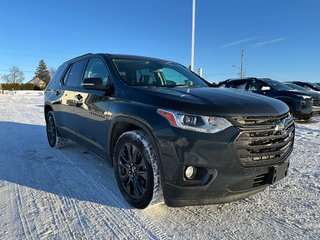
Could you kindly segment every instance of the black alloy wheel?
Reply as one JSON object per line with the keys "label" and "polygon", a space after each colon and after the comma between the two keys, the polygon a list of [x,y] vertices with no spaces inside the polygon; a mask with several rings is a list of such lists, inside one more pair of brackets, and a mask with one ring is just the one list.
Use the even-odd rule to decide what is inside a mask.
{"label": "black alloy wheel", "polygon": [[120,150],[120,153],[118,157],[118,172],[122,187],[130,197],[136,200],[140,200],[146,192],[148,178],[146,162],[143,156],[138,148],[134,144],[130,143],[125,143]]}

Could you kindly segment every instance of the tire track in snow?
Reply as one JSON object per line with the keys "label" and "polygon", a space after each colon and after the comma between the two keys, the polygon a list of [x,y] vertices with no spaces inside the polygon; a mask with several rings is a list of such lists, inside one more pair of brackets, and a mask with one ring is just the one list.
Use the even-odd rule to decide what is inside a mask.
{"label": "tire track in snow", "polygon": [[287,232],[293,232],[297,235],[295,236],[299,236],[299,239],[303,239],[305,236],[302,232],[301,234],[301,229],[293,225],[289,225],[283,221],[281,220],[272,218],[270,219],[263,218],[259,216],[256,216],[256,219],[263,224],[268,225],[266,226],[271,226],[275,229],[282,232],[286,233]]}
{"label": "tire track in snow", "polygon": [[[68,220],[61,210],[60,212],[59,210],[62,209],[61,206],[61,205],[59,202],[59,198],[57,197],[53,197],[54,194],[53,194],[46,192],[47,200],[48,205],[49,203],[49,208],[53,218],[54,222],[57,223],[59,227],[60,226],[66,226],[67,230],[67,235],[69,235],[70,239],[73,237],[73,232],[68,221]],[[59,206],[58,208],[53,204],[54,202],[58,204]],[[54,231],[58,230],[55,227]],[[54,225],[57,226],[56,224]]]}
{"label": "tire track in snow", "polygon": [[[213,221],[213,223],[217,222],[217,217],[216,215],[212,216],[212,214],[208,214],[206,211],[205,214],[204,214],[202,206],[196,206],[191,208],[193,208],[193,210],[190,209],[190,207],[186,207],[182,208],[182,211],[186,212],[188,217],[189,215],[191,219],[188,221],[199,221],[199,219],[204,218],[207,220],[208,219]],[[237,239],[239,238],[234,232],[229,229],[224,228],[223,231],[225,233],[223,234],[228,236],[228,239]],[[198,211],[194,211],[197,209],[199,209]],[[212,205],[213,207],[216,205]],[[195,219],[192,219],[193,218]]]}
{"label": "tire track in snow", "polygon": [[[46,191],[45,193],[46,199],[46,201],[49,206],[50,212],[52,213],[51,215],[55,224],[55,229],[53,229],[53,231],[57,231],[56,226],[63,226],[66,230],[65,232],[69,239],[73,238],[74,236],[74,232],[69,223],[68,218],[65,213],[66,212],[61,210],[64,209],[64,206],[70,206],[70,205],[67,201],[66,205],[62,203],[64,201],[64,197],[61,197],[61,199],[58,195]],[[46,161],[42,161],[40,170],[46,173],[46,178],[49,179],[55,179],[57,176],[53,174],[57,172],[51,170],[53,169],[49,167],[47,162]],[[42,157],[39,153],[41,153],[41,150],[33,150],[32,153],[32,158],[48,160]],[[41,179],[42,174],[41,176],[39,172],[40,171],[36,171],[37,179]],[[30,155],[30,151],[28,155]]]}
{"label": "tire track in snow", "polygon": [[[111,210],[108,210],[108,213],[103,215],[98,211],[96,210],[96,206],[90,201],[89,201],[85,203],[87,204],[86,205],[91,208],[88,209],[92,216],[94,216],[98,215],[100,217],[93,220],[95,221],[99,218],[103,220],[103,222],[109,226],[111,231],[118,237],[121,236],[123,239],[123,237],[127,237],[128,232],[118,227],[117,224],[113,224],[116,222],[120,222],[124,220],[123,219],[114,214]],[[56,150],[57,154],[58,155],[64,158],[72,167],[76,167],[79,172],[79,168],[75,165],[73,163],[70,159],[59,152],[59,150]],[[85,197],[85,198],[90,199],[90,197],[84,190],[82,193]],[[81,172],[82,175],[88,180],[89,180],[88,178],[85,173]],[[90,182],[96,185],[96,181],[94,181],[90,180]],[[104,221],[105,217],[110,220],[111,218],[111,221]],[[74,168],[70,168],[71,172],[76,170]],[[68,191],[68,192],[71,196],[75,195]],[[101,192],[101,190],[97,188],[97,192]],[[74,206],[74,200],[72,206]],[[81,221],[80,217],[78,221]],[[112,218],[109,217],[112,216]],[[131,236],[134,237],[134,235]],[[95,194],[97,193],[92,193]]]}
{"label": "tire track in snow", "polygon": [[[70,200],[64,197],[61,199],[54,194],[46,192],[46,197],[49,208],[52,214],[53,220],[60,226],[66,226],[67,230],[66,232],[70,239],[76,239],[70,226],[68,222],[68,218],[65,214],[65,210],[64,206],[67,206],[73,209],[77,216],[76,221],[79,223],[82,230],[81,232],[84,236],[82,237],[89,238],[85,234],[85,229],[82,222],[77,205],[76,200]],[[111,215],[114,215],[109,222],[104,220],[106,214],[102,215],[100,213],[98,214],[101,218],[105,224],[110,226],[110,230],[118,237],[124,238],[128,238],[128,232],[120,228],[117,228],[117,224],[114,223],[123,221],[123,218],[114,218],[115,216],[111,210],[107,215],[109,220]],[[27,118],[24,116],[30,116],[30,112],[34,112],[27,107],[14,104],[16,105],[11,108],[9,118],[24,118],[23,122],[32,124],[31,118]],[[23,229],[25,235],[28,236],[27,229],[23,220],[20,216],[20,219]],[[92,216],[98,215],[94,205],[90,204]],[[58,176],[54,176],[50,173],[53,172],[46,166],[49,171],[47,171],[44,169],[53,179]],[[67,188],[63,188],[68,190],[68,193],[72,196],[71,191]],[[59,207],[58,208],[52,203],[57,203]],[[70,164],[73,162],[66,158]],[[132,235],[132,239],[136,237],[135,235]],[[41,158],[40,156],[36,156],[36,158]],[[57,152],[60,150],[52,150]],[[21,211],[19,208],[19,214]]]}
{"label": "tire track in snow", "polygon": [[[29,225],[28,220],[25,216],[25,212],[23,210],[22,196],[21,193],[20,186],[19,184],[15,184],[14,188],[15,196],[15,200],[18,210],[18,215],[22,226],[23,232],[27,240],[28,239],[34,239],[32,232]],[[10,113],[14,112],[14,115],[12,116],[21,116],[21,111],[18,110],[16,106],[9,109],[11,110]],[[18,179],[19,176],[15,173],[16,182],[18,183],[19,182]],[[22,163],[20,166],[24,166],[23,162]],[[10,117],[12,117],[11,113],[10,115]]]}
{"label": "tire track in snow", "polygon": [[16,184],[15,185],[15,199],[18,210],[18,214],[20,221],[22,225],[23,233],[27,240],[28,239],[34,239],[34,238],[27,219],[23,210],[22,198],[21,196],[20,185]]}
{"label": "tire track in snow", "polygon": [[[99,191],[108,193],[108,199],[113,206],[115,206],[111,211],[109,208],[103,207],[102,210],[107,218],[111,215],[119,222],[126,222],[126,226],[130,226],[134,233],[141,233],[138,235],[142,236],[146,235],[145,229],[142,226],[150,227],[156,234],[156,235],[149,231],[148,230],[148,234],[149,238],[155,238],[159,237],[162,238],[166,238],[166,234],[160,230],[150,222],[142,221],[138,218],[132,214],[136,210],[130,209],[125,209],[129,206],[121,199],[119,203],[119,198],[116,197],[113,192],[108,189],[115,189],[115,185],[108,181],[109,188],[108,188],[97,181],[97,179],[92,178],[91,175],[87,174],[85,170],[83,170],[79,165],[74,165],[72,161],[66,156],[58,150],[57,153],[67,161],[71,164],[75,166],[78,170],[90,183],[95,185],[99,193]],[[95,159],[97,157],[93,155],[88,159],[87,155],[82,157],[87,161],[91,161],[91,163],[93,159],[96,162],[100,162]],[[136,234],[132,234],[130,230],[131,237],[136,238]],[[125,230],[125,236],[128,236],[128,230]],[[89,198],[90,198],[87,193],[83,193]],[[122,233],[124,231],[121,229]],[[126,212],[132,213],[130,214]],[[104,173],[107,174],[107,172]]]}
{"label": "tire track in snow", "polygon": [[[128,232],[122,229],[117,227],[114,223],[123,221],[123,218],[117,218],[115,214],[113,218],[109,217],[114,213],[110,210],[110,214],[107,214],[108,218],[112,220],[110,222],[104,221],[106,215],[101,215],[101,213],[96,210],[96,206],[89,201],[89,202],[84,203],[91,208],[89,208],[91,215],[96,217],[95,221],[98,219],[103,220],[104,224],[108,225],[110,230],[113,231],[114,235],[122,238],[126,238],[128,236]],[[70,191],[68,187],[63,187],[63,188],[56,189],[61,192],[60,190],[63,189],[62,193],[63,192],[67,192],[68,197],[62,197],[62,199],[57,198],[57,201],[60,205],[61,213],[64,219],[68,219],[67,218],[64,213],[65,209],[62,206],[67,206],[71,208],[67,210],[73,209],[77,216],[77,222],[79,222],[82,229],[81,233],[85,233],[85,229],[83,225],[77,205],[77,201],[71,198],[74,194]],[[53,176],[57,179],[64,179],[60,182],[67,182],[64,176],[65,174],[77,175],[77,171],[75,174],[72,172],[75,171],[73,162],[69,160],[66,156],[59,154],[59,150],[53,150],[55,155],[59,156],[68,161],[70,165],[73,165],[68,169],[70,169],[70,173],[64,172],[65,173]],[[84,194],[88,200],[91,197],[85,194]],[[54,201],[51,199],[50,204]],[[61,199],[62,205],[59,203]],[[99,188],[97,192],[100,192]],[[88,238],[87,236],[84,237]],[[46,168],[49,169],[49,167]],[[52,196],[52,194],[49,195]],[[72,232],[71,235],[72,237]]]}
{"label": "tire track in snow", "polygon": [[[106,210],[104,206],[101,210],[104,214],[102,216],[99,212],[100,217],[101,216],[103,220],[105,217],[113,222],[123,222],[124,219],[128,219],[129,217],[128,216],[124,217],[122,217],[122,213],[121,215],[117,209],[116,214],[108,209]],[[94,187],[97,188],[98,186],[97,192],[106,192],[104,188],[100,184],[97,186],[97,181],[94,179],[88,176],[85,171],[78,166],[76,164],[75,166],[80,173],[88,180],[97,187]],[[120,229],[116,224],[111,227],[115,227],[120,234],[121,235],[126,238],[128,238],[128,233],[131,234],[131,238],[135,238],[137,237],[130,232]],[[72,161],[66,156],[59,152],[59,150],[58,149],[58,154],[71,164],[74,165]],[[117,202],[114,201],[109,203],[113,203],[115,207],[123,207]],[[91,204],[90,205],[91,209],[90,210],[95,212],[96,213],[95,207]],[[114,194],[111,191],[109,194],[108,192],[108,197],[110,197]],[[89,200],[90,198],[86,192],[85,191],[84,194]],[[116,208],[112,209],[115,210]],[[119,233],[118,236],[116,237],[119,237]],[[110,225],[109,222],[108,225]]]}
{"label": "tire track in snow", "polygon": [[[48,196],[49,194],[51,199],[50,203],[51,207],[53,202],[57,203],[59,211],[56,212],[58,212],[57,217],[58,215],[61,224],[67,223],[68,233],[70,237],[74,237],[74,234],[69,223],[67,215],[65,213],[64,206],[69,206],[73,208],[75,213],[76,213],[77,219],[77,220],[80,224],[80,228],[81,228],[85,238],[88,239],[88,237],[86,234],[86,232],[80,217],[79,210],[77,207],[77,204],[73,201],[64,196],[60,197],[55,194],[51,194],[47,193]],[[51,172],[50,169],[47,164],[44,160],[44,164],[49,171],[47,172]],[[69,188],[65,188],[68,190],[69,194],[70,194]],[[56,177],[57,179],[57,176],[53,176],[53,174],[51,174],[52,177]],[[56,210],[57,206],[55,206]]]}
{"label": "tire track in snow", "polygon": [[[63,214],[63,212],[60,212],[53,204],[53,202],[57,202],[59,204],[60,202],[58,198],[59,197],[53,197],[53,195],[47,192],[45,192],[47,203],[49,204],[49,208],[52,214],[52,217],[54,221],[59,223],[59,226],[66,226],[68,230],[67,231],[68,234],[71,238],[73,235],[72,230],[66,218]],[[26,118],[26,116],[30,116],[30,112],[34,112],[27,107],[18,105],[19,106],[12,107],[10,112],[14,112],[13,116],[19,116],[19,118],[23,118],[24,119],[23,123],[33,124],[32,120],[30,120],[34,118]],[[38,152],[36,150],[32,151],[28,150],[26,151],[30,154],[31,152],[31,156],[36,153]],[[35,159],[40,157],[36,155],[31,159],[31,161]],[[47,173],[51,174],[52,177],[54,177],[51,173],[50,169],[48,169]],[[21,219],[21,223],[23,224],[23,228],[26,228],[25,227],[23,223],[23,219]],[[36,171],[35,174],[39,175],[39,171]],[[59,206],[61,210],[62,209],[62,205],[60,204]],[[25,158],[21,158],[23,162],[24,160],[25,162]],[[22,212],[20,208],[19,210],[19,214]],[[41,172],[43,169],[39,168]],[[28,144],[24,145],[28,147]],[[26,149],[22,149],[20,150],[24,150]],[[31,235],[31,231],[29,231],[30,233]]]}

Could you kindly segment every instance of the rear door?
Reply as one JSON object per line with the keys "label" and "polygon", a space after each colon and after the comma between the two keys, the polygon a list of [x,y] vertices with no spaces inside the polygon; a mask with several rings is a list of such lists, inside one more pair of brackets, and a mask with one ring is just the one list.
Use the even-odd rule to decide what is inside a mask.
{"label": "rear door", "polygon": [[75,92],[80,86],[82,79],[87,60],[81,60],[71,64],[63,79],[62,84],[64,87],[65,91],[64,91],[61,103],[62,121],[62,130],[66,132],[69,137],[69,134],[74,135],[78,135],[77,130],[75,124],[77,120],[75,114]]}
{"label": "rear door", "polygon": [[[107,143],[107,130],[108,122],[110,117],[108,113],[110,97],[106,91],[102,90],[98,90],[86,89],[81,87],[76,90],[74,98],[75,100],[75,113],[78,119],[77,123],[77,131],[82,134],[82,138],[96,148],[96,150],[106,149]],[[103,60],[99,57],[95,57],[90,59],[86,67],[83,78],[101,78],[104,85],[110,85],[110,74]]]}

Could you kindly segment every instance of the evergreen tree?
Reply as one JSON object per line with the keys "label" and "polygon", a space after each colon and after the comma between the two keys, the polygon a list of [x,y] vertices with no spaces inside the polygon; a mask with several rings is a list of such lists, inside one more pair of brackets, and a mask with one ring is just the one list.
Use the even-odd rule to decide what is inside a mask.
{"label": "evergreen tree", "polygon": [[44,61],[45,60],[41,60],[40,59],[39,64],[35,73],[35,77],[33,78],[37,78],[45,82],[45,83],[47,86],[50,80],[50,74]]}

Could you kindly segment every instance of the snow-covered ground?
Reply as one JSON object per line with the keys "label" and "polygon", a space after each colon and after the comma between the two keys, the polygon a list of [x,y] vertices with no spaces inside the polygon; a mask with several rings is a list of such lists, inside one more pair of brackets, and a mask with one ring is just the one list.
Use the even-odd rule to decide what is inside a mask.
{"label": "snow-covered ground", "polygon": [[296,239],[320,239],[320,116],[314,117],[311,122],[301,122],[296,124],[296,140],[292,156],[289,176],[277,184],[256,195],[240,201],[222,205],[213,205],[177,208],[170,208],[163,204],[144,210],[132,209],[123,199],[117,187],[112,168],[98,157],[84,148],[74,143],[61,150],[51,149],[46,140],[43,113],[43,97],[37,93],[21,92],[16,95],[0,95],[0,239],[152,239]]}

